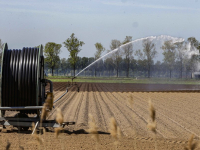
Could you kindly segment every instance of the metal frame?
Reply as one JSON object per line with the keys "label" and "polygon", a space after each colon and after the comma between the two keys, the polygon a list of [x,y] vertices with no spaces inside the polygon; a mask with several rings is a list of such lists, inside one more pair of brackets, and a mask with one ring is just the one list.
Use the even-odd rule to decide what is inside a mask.
{"label": "metal frame", "polygon": [[0,107],[0,110],[28,110],[37,109],[41,109],[44,107],[42,106],[27,106],[23,107]]}
{"label": "metal frame", "polygon": [[[2,96],[1,94],[2,90],[1,92],[2,88],[2,74],[3,68],[4,64],[3,66],[4,58],[4,51],[8,49],[8,47],[7,43],[5,43],[3,49],[2,53],[1,66],[1,77],[0,82],[1,80],[0,85],[0,106],[2,106]],[[2,113],[0,109],[0,118],[2,115]]]}
{"label": "metal frame", "polygon": [[40,118],[35,117],[23,118],[7,117],[0,117],[0,125],[6,126],[10,126],[11,125],[15,127],[32,127],[32,123],[34,122],[35,123],[39,122],[39,127],[55,127],[53,128],[59,127],[63,127],[64,129],[65,125],[69,126],[67,125],[73,125],[76,123],[74,122],[63,122],[61,125],[55,122],[57,121],[53,120],[43,120],[43,122],[40,122]]}
{"label": "metal frame", "polygon": [[[42,99],[42,91],[43,89],[41,88],[46,88],[42,86],[41,78],[42,80],[44,77],[44,71],[39,71],[42,69],[44,69],[42,65],[44,65],[40,63],[43,63],[42,62],[43,52],[43,47],[41,44],[39,47],[38,58],[38,60],[37,65],[38,63],[37,74],[37,81],[36,96],[37,96],[36,99],[36,104],[39,105],[39,101],[41,97]],[[39,64],[40,64],[41,64],[40,66]]]}

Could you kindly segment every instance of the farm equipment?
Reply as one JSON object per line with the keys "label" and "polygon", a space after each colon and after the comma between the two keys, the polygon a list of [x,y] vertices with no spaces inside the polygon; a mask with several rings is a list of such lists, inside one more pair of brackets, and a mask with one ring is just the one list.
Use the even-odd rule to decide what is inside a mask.
{"label": "farm equipment", "polygon": [[[1,68],[0,105],[0,123],[3,127],[11,125],[18,128],[20,130],[28,130],[29,127],[31,127],[33,122],[39,127],[58,127],[62,126],[75,124],[75,122],[65,122],[60,125],[54,120],[46,120],[46,118],[41,118],[41,113],[44,106],[45,101],[48,97],[48,104],[49,102],[48,111],[51,111],[53,108],[53,84],[51,81],[44,78],[44,64],[43,49],[41,44],[39,47],[29,48],[23,48],[22,50],[14,49],[9,51],[7,44],[5,44],[3,49],[2,56]],[[5,111],[19,111],[14,117],[5,117]],[[46,87],[49,83],[50,91],[46,91]],[[29,114],[35,117],[28,117]]]}

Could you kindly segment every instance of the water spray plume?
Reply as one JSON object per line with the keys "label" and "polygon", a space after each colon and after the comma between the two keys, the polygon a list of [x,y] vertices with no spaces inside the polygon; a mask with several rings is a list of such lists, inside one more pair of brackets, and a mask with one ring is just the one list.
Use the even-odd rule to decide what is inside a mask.
{"label": "water spray plume", "polygon": [[160,35],[162,36],[151,36],[143,38],[137,39],[135,40],[122,45],[115,49],[109,52],[98,59],[96,60],[92,63],[86,67],[74,76],[77,76],[81,74],[81,73],[96,63],[100,60],[107,57],[107,56],[111,55],[121,49],[130,44],[133,44],[137,42],[142,41],[146,39],[148,39],[152,41],[152,40],[156,39],[161,41],[164,40],[164,41],[168,40],[172,40],[173,43],[178,42],[182,42],[185,40],[181,38],[170,37],[172,36]]}

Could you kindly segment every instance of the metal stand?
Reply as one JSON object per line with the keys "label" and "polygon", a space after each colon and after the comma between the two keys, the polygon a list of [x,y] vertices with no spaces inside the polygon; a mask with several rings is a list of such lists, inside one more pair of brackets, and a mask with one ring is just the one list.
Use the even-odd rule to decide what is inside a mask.
{"label": "metal stand", "polygon": [[28,130],[27,126],[28,127],[32,127],[32,123],[38,123],[38,126],[41,127],[47,128],[48,127],[54,127],[52,128],[63,127],[64,129],[65,125],[69,126],[67,125],[73,125],[76,123],[74,122],[64,122],[60,125],[54,120],[43,120],[41,124],[40,119],[41,118],[35,117],[22,118],[10,117],[0,117],[0,125],[5,126],[10,126],[12,125],[13,127],[22,128],[26,130],[26,129]]}

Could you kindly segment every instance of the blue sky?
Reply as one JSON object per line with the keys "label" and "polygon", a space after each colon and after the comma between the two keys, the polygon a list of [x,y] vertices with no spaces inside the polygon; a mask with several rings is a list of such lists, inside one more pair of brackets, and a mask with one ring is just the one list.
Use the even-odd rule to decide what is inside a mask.
{"label": "blue sky", "polygon": [[[200,0],[166,0],[168,1],[160,0],[56,0],[58,1],[48,0],[0,0],[0,37],[3,41],[8,43],[9,49],[36,46],[40,44],[44,45],[48,42],[55,42],[61,44],[73,33],[81,40],[85,42],[85,45],[83,46],[79,56],[85,56],[89,57],[93,56],[96,51],[94,45],[97,42],[101,42],[107,50],[109,49],[110,41],[113,39],[124,40],[125,36],[131,36],[135,39],[154,35],[168,35],[176,37],[181,37],[186,39],[191,36],[196,37],[200,42]],[[61,58],[67,58],[69,54],[64,46],[62,48]]]}

